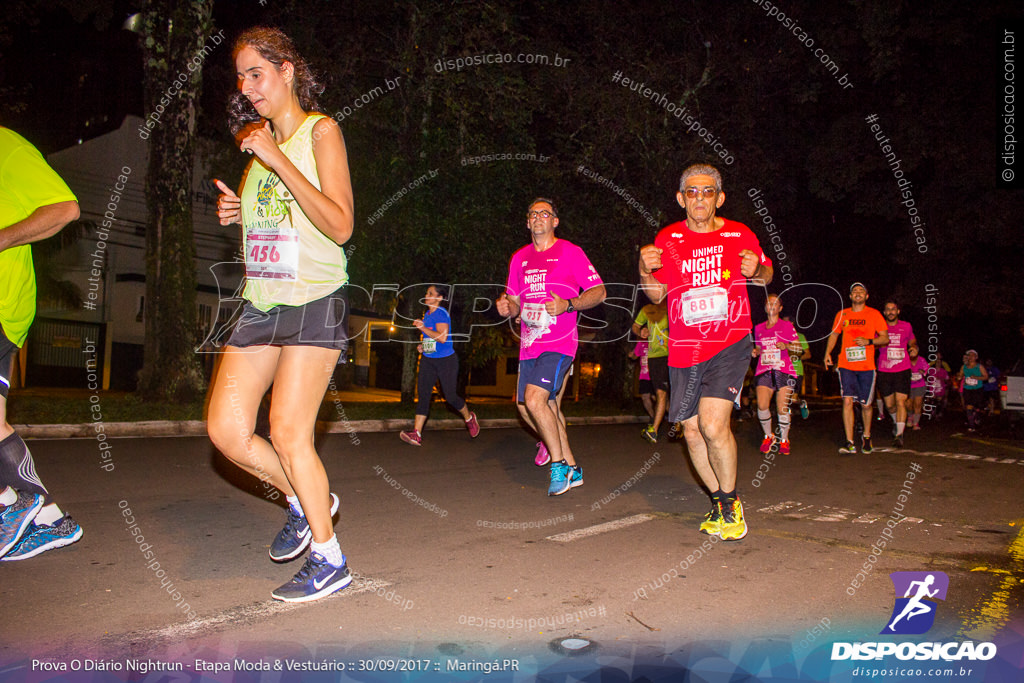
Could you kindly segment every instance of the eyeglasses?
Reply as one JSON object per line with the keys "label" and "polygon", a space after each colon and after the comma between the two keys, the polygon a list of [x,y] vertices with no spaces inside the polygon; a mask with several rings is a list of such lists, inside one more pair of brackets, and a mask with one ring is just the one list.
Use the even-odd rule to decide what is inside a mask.
{"label": "eyeglasses", "polygon": [[717,188],[708,186],[703,188],[693,187],[689,187],[685,189],[684,193],[687,198],[694,199],[702,196],[703,198],[708,199],[712,198],[717,194]]}
{"label": "eyeglasses", "polygon": [[532,219],[537,218],[545,219],[555,217],[555,214],[546,210],[540,211],[529,211],[527,215],[528,219]]}

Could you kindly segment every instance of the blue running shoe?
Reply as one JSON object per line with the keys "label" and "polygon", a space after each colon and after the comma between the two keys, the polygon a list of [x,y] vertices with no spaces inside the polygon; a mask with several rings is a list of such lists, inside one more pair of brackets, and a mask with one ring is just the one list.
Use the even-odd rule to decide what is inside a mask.
{"label": "blue running shoe", "polygon": [[570,482],[570,488],[574,488],[582,485],[583,481],[582,468],[578,465],[570,466],[570,474],[569,478]]}
{"label": "blue running shoe", "polygon": [[552,462],[550,466],[550,484],[548,494],[550,496],[560,495],[569,490],[571,485],[569,477],[571,467],[563,460],[555,462]]}
{"label": "blue running shoe", "polygon": [[37,524],[33,522],[16,546],[5,554],[0,561],[14,561],[28,559],[49,550],[69,545],[78,541],[83,536],[83,529],[67,514],[52,525]]}
{"label": "blue running shoe", "polygon": [[271,596],[277,600],[288,602],[303,602],[315,600],[326,596],[351,584],[352,578],[345,562],[339,567],[332,566],[324,556],[316,552],[312,552],[304,565],[292,580],[273,591]]}
{"label": "blue running shoe", "polygon": [[2,557],[16,545],[29,527],[32,521],[38,512],[43,506],[43,496],[22,492],[17,492],[17,500],[10,505],[2,507],[0,514],[0,557]]}
{"label": "blue running shoe", "polygon": [[[288,506],[286,524],[273,541],[269,553],[272,560],[276,562],[285,562],[293,559],[305,551],[311,541],[311,531],[304,515],[297,515],[289,504]],[[340,501],[335,494],[331,492],[331,513],[332,519],[339,507]]]}

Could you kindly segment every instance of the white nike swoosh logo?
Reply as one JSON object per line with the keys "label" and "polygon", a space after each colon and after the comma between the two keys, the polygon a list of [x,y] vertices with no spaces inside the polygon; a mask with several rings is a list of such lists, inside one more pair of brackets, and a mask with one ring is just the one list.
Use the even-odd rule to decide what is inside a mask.
{"label": "white nike swoosh logo", "polygon": [[338,572],[336,570],[321,580],[314,579],[313,583],[315,588],[318,590],[322,588],[327,582],[331,578]]}
{"label": "white nike swoosh logo", "polygon": [[549,382],[550,380],[546,378],[542,378],[542,381],[545,382]]}

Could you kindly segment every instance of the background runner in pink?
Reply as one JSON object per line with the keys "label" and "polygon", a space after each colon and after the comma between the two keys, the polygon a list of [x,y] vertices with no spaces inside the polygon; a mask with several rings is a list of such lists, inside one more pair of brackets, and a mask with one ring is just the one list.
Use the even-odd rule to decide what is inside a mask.
{"label": "background runner in pink", "polygon": [[754,331],[754,341],[760,351],[754,375],[759,375],[772,369],[777,369],[789,375],[795,375],[792,358],[786,345],[800,343],[795,329],[791,322],[779,319],[772,328],[765,322],[758,324]]}
{"label": "background runner in pink", "polygon": [[902,320],[888,326],[889,344],[879,349],[878,369],[883,372],[901,372],[911,369],[911,363],[908,352],[908,346],[915,338],[910,323]]}

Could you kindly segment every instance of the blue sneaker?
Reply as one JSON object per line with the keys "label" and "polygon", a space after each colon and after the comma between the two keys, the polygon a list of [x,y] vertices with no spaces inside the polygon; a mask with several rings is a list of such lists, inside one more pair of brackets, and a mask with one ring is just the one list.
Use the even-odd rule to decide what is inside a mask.
{"label": "blue sneaker", "polygon": [[[288,506],[286,524],[273,541],[269,553],[272,560],[276,562],[285,562],[293,559],[305,551],[311,541],[311,531],[304,515],[297,515],[289,504]],[[335,494],[331,492],[331,513],[332,519],[339,507],[340,501]]]}
{"label": "blue sneaker", "polygon": [[570,488],[574,488],[582,485],[583,481],[582,468],[578,465],[570,466],[570,474],[569,478],[570,482]]}
{"label": "blue sneaker", "polygon": [[0,515],[0,557],[2,557],[15,546],[29,527],[32,521],[38,512],[43,506],[43,496],[22,492],[17,492],[17,500],[9,506],[3,506]]}
{"label": "blue sneaker", "polygon": [[312,552],[304,565],[292,580],[271,592],[274,599],[287,602],[303,602],[315,600],[328,595],[351,584],[352,578],[345,562],[339,567],[332,566],[324,556],[316,552]]}
{"label": "blue sneaker", "polygon": [[802,419],[808,419],[809,415],[809,411],[808,406],[806,401],[802,400],[799,406]]}
{"label": "blue sneaker", "polygon": [[569,490],[571,486],[569,475],[572,468],[563,460],[555,462],[552,462],[550,466],[550,484],[548,494],[550,496],[560,495]]}
{"label": "blue sneaker", "polygon": [[83,536],[83,529],[67,514],[52,525],[37,524],[33,522],[16,546],[7,552],[0,561],[16,561],[30,558],[49,550],[69,545],[78,541]]}

